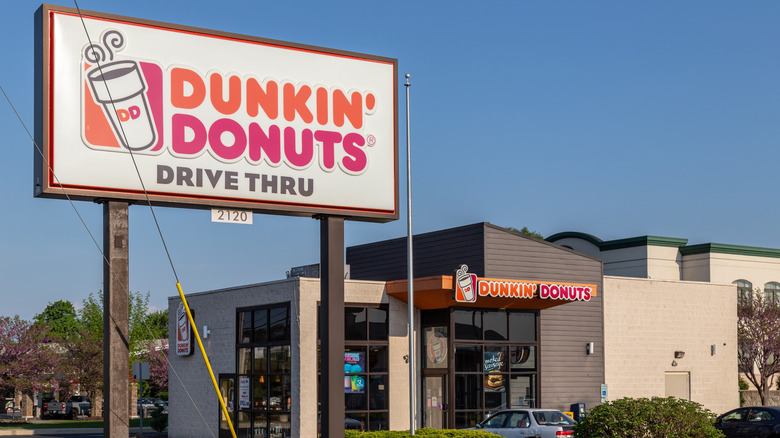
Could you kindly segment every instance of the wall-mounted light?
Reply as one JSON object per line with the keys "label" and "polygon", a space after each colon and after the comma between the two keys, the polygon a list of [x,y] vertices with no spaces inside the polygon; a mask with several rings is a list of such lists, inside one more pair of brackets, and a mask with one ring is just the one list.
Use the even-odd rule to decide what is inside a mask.
{"label": "wall-mounted light", "polygon": [[684,351],[675,351],[674,354],[675,359],[681,359],[684,357],[685,353]]}
{"label": "wall-mounted light", "polygon": [[594,342],[589,342],[587,343],[586,344],[586,354],[589,355],[593,354],[594,352]]}
{"label": "wall-mounted light", "polygon": [[670,364],[674,367],[676,367],[678,364],[676,360],[672,360],[674,361]]}
{"label": "wall-mounted light", "polygon": [[717,344],[712,344],[711,347],[711,355],[716,355],[718,351],[718,347]]}
{"label": "wall-mounted light", "polygon": [[203,327],[202,334],[202,338],[205,339],[207,338],[210,333],[210,331],[207,326],[208,325],[204,325]]}

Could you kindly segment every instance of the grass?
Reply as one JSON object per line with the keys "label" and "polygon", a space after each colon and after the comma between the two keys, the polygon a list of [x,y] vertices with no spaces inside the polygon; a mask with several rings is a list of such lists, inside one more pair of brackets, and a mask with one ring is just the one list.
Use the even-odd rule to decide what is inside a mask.
{"label": "grass", "polygon": [[[8,425],[0,424],[0,430],[15,429],[22,429],[26,430],[39,429],[52,429],[91,428],[103,428],[103,420],[43,420],[45,421],[33,423],[16,423]],[[130,419],[130,427],[140,427],[140,419]],[[152,419],[148,418],[144,420],[144,428],[148,428],[151,430],[150,424]]]}

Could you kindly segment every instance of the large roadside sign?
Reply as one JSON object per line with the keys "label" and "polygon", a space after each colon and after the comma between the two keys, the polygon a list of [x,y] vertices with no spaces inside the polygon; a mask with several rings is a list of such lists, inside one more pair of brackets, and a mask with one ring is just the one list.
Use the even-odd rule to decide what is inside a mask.
{"label": "large roadside sign", "polygon": [[326,214],[361,220],[384,222],[398,218],[397,59],[381,57],[92,12],[44,4],[36,18],[36,141],[43,151],[36,164],[35,195],[41,197],[145,201],[147,192],[152,204],[198,208],[233,208],[265,213],[310,216]]}

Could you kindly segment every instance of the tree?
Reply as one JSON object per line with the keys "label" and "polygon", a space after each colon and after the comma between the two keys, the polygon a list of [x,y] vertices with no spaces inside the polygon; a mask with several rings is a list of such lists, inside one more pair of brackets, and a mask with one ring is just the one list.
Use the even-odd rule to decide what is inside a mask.
{"label": "tree", "polygon": [[[168,332],[167,322],[168,314],[167,310],[148,313],[149,293],[143,294],[139,292],[129,292],[129,340],[131,361],[135,361],[144,349],[147,341],[153,339],[167,338]],[[83,306],[80,312],[80,320],[84,330],[102,340],[103,320],[103,292],[99,291],[96,295],[91,293],[83,302]]]}
{"label": "tree", "polygon": [[540,234],[538,232],[529,230],[527,227],[523,227],[522,229],[518,230],[517,228],[511,227],[504,227],[508,230],[522,234],[528,236],[541,240],[544,240],[544,237]]}
{"label": "tree", "polygon": [[103,347],[102,340],[82,328],[78,335],[70,338],[62,343],[65,350],[63,361],[64,367],[64,376],[69,383],[78,382],[80,390],[88,394],[93,402],[102,397],[103,375]]}
{"label": "tree", "polygon": [[15,316],[14,318],[0,317],[0,388],[8,390],[30,391],[44,387],[57,390],[59,385],[56,376],[61,372],[58,368],[60,352],[57,345],[50,343],[51,339],[48,334],[49,327],[42,324],[31,324]]}
{"label": "tree", "polygon": [[780,372],[780,330],[780,303],[774,300],[764,298],[764,294],[758,290],[751,294],[740,294],[738,301],[738,363],[739,369],[757,390],[762,405],[766,405],[766,393],[770,388],[771,377]]}
{"label": "tree", "polygon": [[66,300],[59,300],[53,303],[49,303],[43,312],[34,316],[34,321],[40,324],[44,324],[48,326],[51,334],[61,339],[66,339],[77,334],[79,326],[77,313],[72,303]]}
{"label": "tree", "polygon": [[164,396],[163,398],[167,399],[168,383],[168,346],[166,342],[160,345],[151,340],[147,342],[147,351],[141,354],[141,361],[149,363],[149,373],[148,388],[150,396]]}

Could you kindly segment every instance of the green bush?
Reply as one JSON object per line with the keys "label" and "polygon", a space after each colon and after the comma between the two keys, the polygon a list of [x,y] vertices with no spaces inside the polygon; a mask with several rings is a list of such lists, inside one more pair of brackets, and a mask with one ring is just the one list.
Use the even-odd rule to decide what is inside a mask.
{"label": "green bush", "polygon": [[624,398],[600,405],[591,410],[585,418],[575,426],[574,432],[577,438],[596,438],[606,437],[623,438],[709,438],[724,437],[722,433],[713,426],[714,414],[697,403],[669,397],[670,398],[642,398],[638,399]]}
{"label": "green bush", "polygon": [[[415,437],[419,436],[427,438],[484,438],[497,437],[499,436],[485,431],[473,430],[442,430],[429,428],[415,429]],[[408,430],[404,431],[381,431],[363,432],[351,430],[345,431],[345,438],[402,438],[411,436]]]}
{"label": "green bush", "polygon": [[150,413],[152,418],[151,422],[151,426],[156,432],[161,433],[167,428],[168,424],[168,415],[163,413],[164,409],[162,406],[158,406],[155,410]]}

